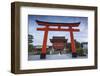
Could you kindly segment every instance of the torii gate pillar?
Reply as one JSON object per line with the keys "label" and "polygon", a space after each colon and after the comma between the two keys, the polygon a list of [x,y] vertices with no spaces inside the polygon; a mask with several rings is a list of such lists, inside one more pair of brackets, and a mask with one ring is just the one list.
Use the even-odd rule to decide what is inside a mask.
{"label": "torii gate pillar", "polygon": [[[42,48],[42,52],[40,56],[40,59],[45,59],[46,57],[46,48],[48,35],[48,29],[46,29],[44,33],[43,43]],[[45,27],[48,28],[48,26]]]}
{"label": "torii gate pillar", "polygon": [[72,56],[73,57],[77,57],[76,49],[75,44],[74,37],[72,29],[72,27],[70,27],[70,34],[71,44]]}

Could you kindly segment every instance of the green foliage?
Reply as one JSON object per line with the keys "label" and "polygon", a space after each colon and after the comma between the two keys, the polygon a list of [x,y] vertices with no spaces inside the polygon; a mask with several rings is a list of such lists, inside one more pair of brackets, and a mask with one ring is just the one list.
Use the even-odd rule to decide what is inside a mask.
{"label": "green foliage", "polygon": [[49,56],[50,53],[51,52],[47,50],[46,54],[48,54]]}
{"label": "green foliage", "polygon": [[28,44],[28,51],[31,52],[32,52],[34,47],[33,46],[32,44]]}
{"label": "green foliage", "polygon": [[[76,51],[79,56],[83,56],[84,55],[84,51],[81,46],[81,43],[75,40],[75,43]],[[69,44],[67,45],[70,53],[72,51],[71,47],[71,43],[67,43]]]}
{"label": "green foliage", "polygon": [[68,50],[68,52],[71,52],[71,43],[69,43],[67,44]]}
{"label": "green foliage", "polygon": [[81,47],[81,43],[75,40],[75,46],[76,48],[80,48]]}
{"label": "green foliage", "polygon": [[41,49],[38,49],[36,55],[40,55],[41,53]]}
{"label": "green foliage", "polygon": [[77,53],[79,56],[83,56],[84,52],[82,48],[81,47],[76,49]]}
{"label": "green foliage", "polygon": [[75,40],[76,51],[79,56],[84,56],[84,51],[80,42],[76,41]]}
{"label": "green foliage", "polygon": [[28,37],[28,43],[32,43],[33,41],[33,36],[29,34]]}
{"label": "green foliage", "polygon": [[33,36],[29,34],[28,35],[28,51],[31,52],[32,52],[34,47],[33,46],[32,41],[33,43]]}

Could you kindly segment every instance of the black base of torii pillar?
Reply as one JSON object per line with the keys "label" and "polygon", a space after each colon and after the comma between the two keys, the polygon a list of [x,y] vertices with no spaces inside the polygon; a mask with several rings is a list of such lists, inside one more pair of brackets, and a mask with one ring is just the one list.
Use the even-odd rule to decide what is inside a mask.
{"label": "black base of torii pillar", "polygon": [[42,54],[41,52],[40,59],[46,59],[46,54]]}
{"label": "black base of torii pillar", "polygon": [[72,58],[76,58],[77,57],[77,53],[72,53]]}

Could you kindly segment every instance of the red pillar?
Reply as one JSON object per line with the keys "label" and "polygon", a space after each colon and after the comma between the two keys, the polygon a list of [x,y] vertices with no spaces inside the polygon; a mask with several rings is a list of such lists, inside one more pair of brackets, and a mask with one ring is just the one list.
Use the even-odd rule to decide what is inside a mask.
{"label": "red pillar", "polygon": [[72,57],[77,57],[77,55],[75,45],[73,33],[72,28],[71,26],[70,29],[71,31],[70,32],[71,44],[72,53]]}
{"label": "red pillar", "polygon": [[44,35],[43,41],[42,50],[40,58],[43,59],[47,58],[46,57],[46,49],[47,43],[48,33],[48,26],[46,26],[47,29],[45,30]]}

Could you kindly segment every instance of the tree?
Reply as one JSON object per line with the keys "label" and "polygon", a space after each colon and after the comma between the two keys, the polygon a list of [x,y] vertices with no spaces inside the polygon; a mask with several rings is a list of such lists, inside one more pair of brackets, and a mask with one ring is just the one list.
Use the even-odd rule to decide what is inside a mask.
{"label": "tree", "polygon": [[28,43],[32,43],[33,41],[33,36],[29,34],[28,35]]}
{"label": "tree", "polygon": [[79,48],[81,48],[81,43],[75,40],[73,41],[75,41],[75,45],[76,49]]}
{"label": "tree", "polygon": [[82,48],[82,47],[81,43],[75,40],[76,51],[79,56],[83,56],[84,52]]}
{"label": "tree", "polygon": [[33,41],[33,36],[29,34],[28,35],[28,52],[32,52],[33,50],[33,43],[32,45]]}
{"label": "tree", "polygon": [[[75,40],[73,41],[75,41],[75,45],[76,51],[78,55],[82,56],[84,52],[81,46],[82,46],[81,43]],[[71,43],[66,44],[68,45],[69,51],[70,52],[72,52]]]}
{"label": "tree", "polygon": [[69,49],[68,52],[71,52],[71,43],[67,43],[67,48]]}

